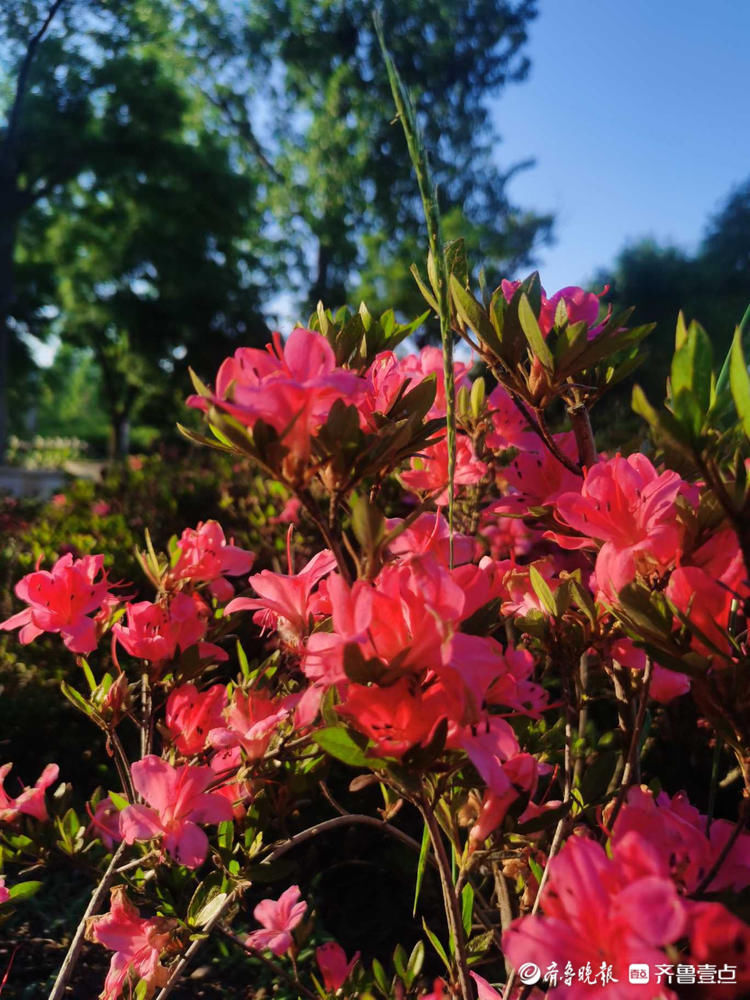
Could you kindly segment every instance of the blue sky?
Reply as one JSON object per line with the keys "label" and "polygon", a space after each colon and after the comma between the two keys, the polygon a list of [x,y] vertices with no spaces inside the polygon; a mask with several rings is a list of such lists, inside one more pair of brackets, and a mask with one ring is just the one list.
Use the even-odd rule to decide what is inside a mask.
{"label": "blue sky", "polygon": [[527,52],[533,64],[526,82],[507,87],[492,106],[494,124],[502,139],[497,158],[503,168],[532,155],[537,159],[537,166],[514,177],[508,189],[516,204],[556,213],[556,245],[539,255],[542,280],[548,291],[590,279],[598,267],[609,264],[625,244],[647,236],[694,251],[709,216],[719,208],[732,187],[750,176],[750,113],[748,60],[750,53],[750,1],[733,0],[540,0],[538,18],[531,25]]}

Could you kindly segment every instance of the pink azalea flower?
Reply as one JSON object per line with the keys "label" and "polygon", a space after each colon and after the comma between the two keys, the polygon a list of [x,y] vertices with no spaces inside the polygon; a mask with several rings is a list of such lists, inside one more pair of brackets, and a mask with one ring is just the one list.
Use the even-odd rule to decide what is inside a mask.
{"label": "pink azalea flower", "polygon": [[115,843],[119,843],[122,839],[120,832],[119,817],[120,811],[108,795],[99,801],[93,813],[87,803],[87,810],[91,818],[89,829],[94,831],[108,849],[112,848]]}
{"label": "pink azalea flower", "polygon": [[6,903],[10,898],[10,894],[9,890],[5,887],[5,876],[0,875],[0,905]]}
{"label": "pink azalea flower", "polygon": [[216,380],[215,392],[209,400],[199,396],[189,396],[188,404],[205,411],[209,404],[227,412],[250,429],[260,419],[273,427],[281,436],[284,444],[298,461],[305,461],[310,453],[311,439],[325,421],[334,402],[342,398],[348,403],[355,403],[364,390],[364,381],[354,373],[336,367],[334,350],[323,335],[303,328],[296,328],[283,346],[277,333],[266,351],[252,348],[240,348],[221,365]]}
{"label": "pink azalea flower", "polygon": [[20,794],[14,798],[8,795],[4,788],[4,783],[7,775],[13,766],[12,762],[0,766],[0,822],[12,822],[21,814],[29,815],[41,821],[49,819],[45,802],[45,792],[57,779],[59,775],[59,768],[57,764],[48,764],[34,786],[23,788]]}
{"label": "pink azalea flower", "polygon": [[726,966],[735,969],[735,982],[711,986],[711,1000],[728,1000],[735,997],[747,997],[750,984],[750,927],[718,902],[693,904],[691,909],[689,933],[690,943],[690,958],[694,964],[708,964],[721,967]]}
{"label": "pink azalea flower", "polygon": [[402,757],[405,752],[416,745],[427,743],[441,719],[454,719],[463,715],[463,700],[452,691],[439,683],[430,684],[425,690],[414,690],[410,678],[402,677],[392,685],[385,687],[349,684],[346,699],[335,709],[376,743],[371,753],[381,756]]}
{"label": "pink azalea flower", "polygon": [[[662,667],[658,664],[654,664],[649,693],[650,697],[660,703],[665,704],[688,692],[691,686],[690,678],[686,674]],[[647,659],[645,651],[636,647],[630,639],[624,638],[611,643],[610,652],[612,657],[624,666],[640,671],[645,670]]]}
{"label": "pink azalea flower", "polygon": [[[436,513],[424,512],[396,537],[389,547],[389,553],[404,560],[414,556],[431,555],[445,568],[449,567],[450,537],[448,522],[438,510]],[[453,557],[455,566],[470,562],[474,556],[475,542],[471,536],[455,532],[453,539]],[[403,522],[399,517],[386,520],[386,528],[389,533]]]}
{"label": "pink azalea flower", "polygon": [[499,384],[489,396],[487,402],[492,428],[485,437],[486,446],[495,451],[501,451],[511,448],[517,448],[523,452],[532,450],[538,452],[540,442],[538,437],[530,428],[528,422],[507,391]]}
{"label": "pink azalea flower", "polygon": [[222,685],[214,685],[200,693],[194,684],[188,683],[176,688],[171,692],[167,701],[165,722],[173,741],[179,752],[185,756],[191,756],[201,752],[206,746],[210,731],[224,725],[223,711],[226,705],[226,688]]}
{"label": "pink azalea flower", "polygon": [[502,1000],[502,995],[492,987],[488,981],[477,973],[472,971],[470,975],[476,983],[478,995],[478,1000]]}
{"label": "pink azalea flower", "polygon": [[[596,578],[599,591],[607,598],[614,599],[622,588],[638,576],[661,576],[678,561],[682,546],[684,530],[679,520],[676,502],[680,495],[689,501],[697,501],[697,491],[671,470],[659,474],[646,456],[634,453],[626,459],[619,456],[599,463],[587,472],[580,493],[566,493],[556,499],[556,511],[558,518],[586,537],[604,542],[596,559]],[[566,542],[559,535],[556,540],[562,545]]]}
{"label": "pink azalea flower", "polygon": [[[443,353],[440,347],[426,346],[417,354],[411,354],[400,361],[398,367],[401,375],[407,377],[411,380],[409,388],[413,388],[433,374],[436,379],[436,395],[434,403],[427,414],[427,418],[440,418],[446,415],[446,394],[445,390]],[[461,387],[472,388],[468,375],[472,365],[454,361],[454,377],[456,393]]]}
{"label": "pink azalea flower", "polygon": [[195,583],[212,582],[225,575],[238,576],[249,572],[255,559],[255,554],[242,549],[226,541],[223,530],[216,520],[198,523],[197,529],[185,529],[177,543],[179,556],[169,575],[175,580],[189,580]]}
{"label": "pink azalea flower", "polygon": [[602,323],[596,324],[600,308],[600,297],[608,291],[608,286],[599,294],[587,292],[578,286],[567,286],[552,295],[549,299],[543,293],[542,304],[539,320],[540,328],[545,336],[551,331],[555,324],[555,318],[558,305],[562,301],[570,325],[585,321],[588,325],[587,339],[592,340],[602,331],[609,313]]}
{"label": "pink azalea flower", "polygon": [[[419,492],[430,492],[441,488],[441,492],[434,498],[435,505],[442,506],[448,505],[448,450],[447,439],[444,435],[437,443],[423,449],[420,455],[412,457],[410,469],[400,474],[400,478],[407,489]],[[456,437],[456,463],[454,481],[455,487],[475,485],[481,481],[487,473],[488,469],[487,465],[476,457],[471,441],[466,435],[459,433]]]}
{"label": "pink azalea flower", "polygon": [[99,607],[109,595],[109,584],[103,570],[103,555],[87,556],[76,559],[69,553],[57,560],[50,571],[38,570],[25,576],[16,584],[15,594],[30,606],[1,623],[0,629],[7,630],[22,627],[19,637],[22,644],[28,644],[44,632],[61,633],[65,646],[72,652],[86,654],[97,648],[96,623],[88,616]]}
{"label": "pink azalea flower", "polygon": [[666,590],[666,596],[700,633],[693,636],[692,645],[698,651],[709,657],[715,656],[717,648],[720,652],[730,653],[732,648],[727,632],[729,624],[733,592],[713,578],[702,568],[695,566],[680,566],[672,572]]}
{"label": "pink azalea flower", "polygon": [[293,647],[297,647],[309,630],[312,611],[311,595],[316,585],[336,567],[336,558],[327,548],[316,554],[299,573],[287,575],[266,570],[249,577],[249,583],[260,597],[256,598],[237,597],[226,606],[225,613],[230,614],[243,610],[255,610],[254,620],[263,628],[272,628],[278,631],[283,641]]}
{"label": "pink azalea flower", "polygon": [[[714,864],[727,842],[735,834],[735,824],[725,820],[715,820],[711,823],[710,836],[706,836],[707,818],[688,802],[684,791],[670,798],[664,792],[655,797],[646,788],[634,787],[629,790],[625,806],[618,817],[612,837],[612,844],[616,855],[623,856],[621,845],[626,837],[636,835],[640,838],[639,850],[623,859],[635,877],[648,871],[670,878],[689,893],[694,891]],[[750,834],[742,833],[737,838],[719,870],[711,882],[708,891],[716,892],[728,889],[738,892],[750,885]],[[648,863],[644,862],[645,854],[641,846],[646,842],[650,845]]]}
{"label": "pink azalea flower", "polygon": [[[553,505],[561,495],[568,491],[580,489],[581,479],[560,462],[551,452],[539,443],[535,443],[533,447],[520,452],[508,465],[498,470],[497,478],[500,486],[507,491],[503,497],[487,508],[485,514],[517,514],[526,513],[529,507]],[[561,452],[573,461],[577,459],[577,449],[573,433],[565,433],[553,435]]]}
{"label": "pink azalea flower", "polygon": [[323,983],[327,992],[334,993],[343,987],[360,956],[359,950],[347,963],[346,955],[342,947],[334,941],[330,941],[316,948],[315,954],[317,963],[323,979]]}
{"label": "pink azalea flower", "polygon": [[149,805],[130,805],[120,813],[120,831],[126,843],[158,837],[163,839],[165,849],[180,863],[189,868],[196,868],[204,861],[208,848],[208,838],[197,824],[215,824],[232,819],[232,808],[227,799],[215,792],[205,792],[206,788],[215,782],[216,776],[211,768],[188,765],[174,767],[155,755],[149,755],[131,766],[134,787]]}
{"label": "pink azalea flower", "polygon": [[139,980],[147,983],[146,997],[152,997],[157,988],[165,986],[169,978],[169,970],[160,964],[160,955],[169,944],[175,921],[157,917],[150,919],[141,918],[137,909],[127,898],[124,886],[120,885],[111,890],[110,913],[88,918],[86,928],[86,939],[102,945],[115,953],[112,958],[100,1000],[119,1000],[126,985],[135,986]]}
{"label": "pink azalea flower", "polygon": [[[670,879],[652,875],[635,879],[614,859],[610,859],[599,844],[581,837],[571,837],[558,855],[550,861],[550,875],[542,903],[544,916],[531,916],[515,921],[503,936],[503,952],[517,968],[525,962],[533,962],[543,968],[555,961],[561,970],[569,960],[576,969],[590,965],[595,974],[603,967],[611,967],[617,983],[609,983],[600,993],[616,1000],[639,1000],[643,995],[642,986],[628,983],[628,968],[631,963],[646,963],[653,967],[667,960],[662,948],[675,942],[683,935],[687,926],[687,906]],[[554,992],[563,1000],[582,1000],[593,995],[592,986],[575,980],[570,987],[561,985]],[[674,998],[672,991],[664,990],[664,997]]]}
{"label": "pink azalea flower", "polygon": [[300,900],[301,891],[298,885],[291,885],[277,900],[267,899],[260,902],[253,911],[255,919],[262,925],[263,929],[251,932],[246,939],[247,945],[258,950],[268,949],[276,956],[284,955],[292,945],[292,931],[301,921],[307,909],[307,904]]}
{"label": "pink azalea flower", "polygon": [[447,570],[429,556],[403,563],[388,563],[372,583],[360,580],[349,586],[336,574],[328,579],[328,590],[333,613],[331,633],[316,632],[308,640],[301,669],[309,679],[329,686],[347,681],[342,662],[346,647],[356,643],[363,658],[381,660],[384,668],[402,672],[435,669],[442,661],[442,644],[453,622],[459,620],[465,597]]}
{"label": "pink azalea flower", "polygon": [[168,604],[147,602],[127,603],[127,624],[118,623],[113,626],[113,633],[119,642],[132,656],[156,663],[161,663],[174,657],[178,649],[182,651],[196,644],[201,658],[212,657],[219,660],[228,659],[226,652],[216,645],[202,641],[206,633],[209,609],[196,592],[192,595],[181,592],[173,595]]}
{"label": "pink azalea flower", "polygon": [[261,692],[255,691],[244,692],[238,688],[234,691],[231,703],[226,711],[226,722],[221,722],[210,734],[211,746],[223,749],[240,746],[249,760],[257,760],[263,757],[275,729],[289,714],[289,708]]}
{"label": "pink azalea flower", "polygon": [[[607,320],[593,327],[598,317],[600,306],[599,299],[610,289],[607,285],[599,295],[587,292],[578,286],[566,286],[548,298],[542,287],[541,294],[541,308],[538,320],[541,331],[545,337],[554,328],[556,312],[559,302],[563,302],[569,324],[581,322],[589,323],[588,340],[594,339],[601,331]],[[510,302],[522,282],[503,280],[501,286],[506,301]]]}

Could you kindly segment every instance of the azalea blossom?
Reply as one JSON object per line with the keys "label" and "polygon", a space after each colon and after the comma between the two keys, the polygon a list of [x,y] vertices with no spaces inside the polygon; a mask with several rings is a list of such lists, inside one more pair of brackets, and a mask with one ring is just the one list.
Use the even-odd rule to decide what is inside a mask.
{"label": "azalea blossom", "polygon": [[[410,469],[400,473],[401,482],[409,489],[418,492],[440,491],[434,499],[436,506],[447,506],[449,494],[448,481],[448,448],[447,439],[444,435],[438,442],[423,449],[419,455],[412,457]],[[487,465],[477,457],[470,439],[466,435],[459,433],[456,437],[456,457],[454,481],[454,487],[475,485],[482,481],[488,470]]]}
{"label": "azalea blossom", "polygon": [[265,351],[253,348],[239,348],[232,357],[225,360],[217,373],[215,391],[208,399],[194,395],[188,398],[188,404],[205,411],[210,404],[228,413],[250,429],[261,420],[275,429],[297,462],[305,462],[310,453],[311,439],[324,423],[336,399],[343,399],[348,403],[355,403],[364,391],[364,381],[354,373],[337,367],[333,348],[322,334],[302,328],[295,328],[284,345],[277,332]]}
{"label": "azalea blossom", "polygon": [[351,960],[347,961],[346,955],[343,949],[337,942],[329,941],[315,949],[316,961],[322,976],[325,989],[329,992],[334,993],[343,987],[360,956],[360,951],[356,952]]}
{"label": "azalea blossom", "polygon": [[[554,962],[561,970],[569,960],[575,969],[590,967],[596,974],[601,968],[611,968],[617,983],[611,982],[601,989],[601,995],[618,1000],[641,1000],[644,995],[641,985],[628,983],[628,969],[631,963],[645,963],[653,967],[667,960],[662,948],[682,938],[688,924],[688,909],[670,879],[654,875],[632,878],[615,859],[610,859],[600,845],[583,837],[571,837],[560,852],[549,862],[550,874],[542,902],[545,916],[528,916],[515,921],[503,935],[503,951],[516,968],[529,961],[545,968]],[[575,981],[569,986],[560,984],[554,992],[561,1000],[583,1000],[597,993],[585,982]],[[664,988],[658,997],[674,1000],[675,993]]]}
{"label": "azalea blossom", "polygon": [[26,645],[45,632],[62,634],[64,645],[73,653],[88,654],[97,647],[97,632],[94,620],[89,616],[101,606],[109,594],[109,583],[103,569],[104,556],[100,555],[84,556],[77,560],[69,552],[57,560],[50,571],[38,570],[25,576],[16,584],[15,594],[30,606],[1,623],[0,629],[9,630],[20,627],[19,640]]}
{"label": "azalea blossom", "polygon": [[100,1000],[116,1000],[124,995],[125,985],[133,987],[140,981],[147,983],[146,998],[152,997],[157,988],[165,986],[169,978],[169,970],[160,963],[161,954],[170,944],[176,921],[159,917],[149,919],[141,918],[137,909],[127,898],[125,886],[120,885],[111,889],[111,901],[109,913],[88,918],[86,924],[86,939],[102,945],[115,953],[112,958]]}
{"label": "azalea blossom", "polygon": [[[594,339],[602,330],[607,320],[596,324],[600,308],[600,299],[609,289],[608,285],[599,294],[587,292],[579,286],[566,286],[548,297],[544,289],[541,289],[541,307],[538,321],[541,332],[546,337],[556,324],[558,305],[562,302],[567,323],[574,324],[582,321],[589,325],[588,340]],[[502,293],[509,304],[517,290],[522,285],[522,281],[511,281],[504,279],[501,283]]]}
{"label": "azalea blossom", "polygon": [[648,578],[662,575],[675,564],[681,552],[684,532],[676,504],[680,496],[693,503],[697,500],[697,490],[682,480],[678,474],[670,470],[659,473],[645,455],[634,454],[626,458],[619,456],[599,463],[589,470],[579,493],[568,492],[556,498],[556,516],[583,536],[581,540],[555,536],[557,542],[565,547],[579,547],[589,539],[603,542],[596,559],[596,580],[599,592],[608,599],[614,599],[622,588],[638,576]]}
{"label": "azalea blossom", "polygon": [[262,692],[255,690],[245,692],[237,687],[233,693],[232,700],[225,713],[225,720],[209,733],[209,741],[213,747],[223,749],[240,746],[249,760],[257,760],[263,757],[275,729],[288,716],[290,708]]}
{"label": "azalea blossom", "polygon": [[6,903],[10,898],[10,893],[5,884],[5,876],[0,875],[0,905]]}
{"label": "azalea blossom", "polygon": [[12,762],[0,766],[0,822],[12,822],[21,814],[29,815],[41,821],[49,819],[45,801],[45,792],[59,777],[59,766],[53,763],[47,765],[34,786],[23,788],[19,795],[14,798],[8,795],[4,787],[6,777],[13,766]]}
{"label": "azalea blossom", "polygon": [[172,691],[167,700],[165,722],[175,745],[181,754],[188,756],[199,753],[206,747],[211,730],[224,726],[223,714],[227,701],[226,688],[222,685],[214,685],[200,693],[194,684],[184,684]]}
{"label": "azalea blossom", "polygon": [[262,929],[251,932],[246,939],[247,945],[258,950],[268,949],[276,956],[282,955],[289,950],[293,941],[291,932],[301,921],[307,909],[307,903],[300,901],[301,891],[298,885],[291,885],[277,900],[269,899],[262,900],[253,911],[255,919],[262,925]]}
{"label": "azalea blossom", "polygon": [[98,802],[93,813],[88,803],[86,808],[91,818],[89,829],[95,831],[107,848],[111,850],[115,843],[123,840],[120,832],[119,819],[120,811],[108,794]]}
{"label": "azalea blossom", "polygon": [[226,652],[214,644],[203,642],[207,629],[208,608],[198,593],[189,594],[180,592],[173,595],[168,603],[144,601],[126,604],[126,624],[119,622],[113,626],[113,633],[118,641],[132,656],[156,663],[161,663],[174,657],[178,649],[182,651],[196,644],[201,658],[228,659]]}
{"label": "azalea blossom", "polygon": [[134,787],[148,805],[137,804],[126,807],[120,815],[120,832],[127,844],[139,840],[162,839],[166,851],[187,868],[196,868],[204,861],[208,848],[208,839],[205,833],[197,824],[216,824],[232,819],[232,807],[226,798],[216,792],[207,792],[206,788],[216,782],[216,775],[210,767],[187,765],[174,767],[155,755],[149,755],[132,765],[131,770]]}
{"label": "azalea blossom", "polygon": [[229,602],[225,610],[226,615],[245,610],[255,610],[254,620],[263,628],[272,628],[278,631],[281,639],[292,647],[297,646],[310,629],[311,618],[317,610],[312,595],[317,584],[336,567],[335,555],[326,549],[319,552],[296,574],[283,574],[265,570],[249,578],[249,583],[259,596],[255,598],[238,597]]}
{"label": "azalea blossom", "polygon": [[219,599],[233,595],[233,589],[227,581],[223,580],[223,576],[238,576],[249,572],[255,559],[255,554],[227,542],[222,528],[214,519],[199,523],[196,529],[185,529],[177,543],[179,555],[175,564],[170,571],[170,577],[176,581],[186,580],[196,583],[209,583],[213,594]]}

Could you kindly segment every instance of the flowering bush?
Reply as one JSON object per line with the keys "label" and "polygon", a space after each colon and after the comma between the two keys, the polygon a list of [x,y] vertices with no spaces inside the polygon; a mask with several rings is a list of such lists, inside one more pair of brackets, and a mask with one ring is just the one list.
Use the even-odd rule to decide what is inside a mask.
{"label": "flowering bush", "polygon": [[[20,577],[13,611],[1,626],[29,644],[48,632],[65,645],[79,668],[62,683],[63,696],[89,720],[114,768],[103,787],[78,789],[88,801],[84,815],[54,764],[28,789],[7,777],[0,793],[1,914],[13,920],[50,869],[87,870],[97,883],[49,998],[59,1000],[74,975],[84,938],[112,957],[100,997],[164,998],[177,990],[205,942],[219,942],[285,997],[490,998],[678,997],[686,984],[705,997],[741,997],[750,991],[750,927],[742,921],[741,893],[750,885],[750,702],[746,695],[750,543],[746,465],[750,419],[750,385],[738,336],[724,371],[714,374],[709,339],[699,326],[679,324],[667,405],[658,411],[636,390],[635,406],[652,428],[655,447],[647,454],[601,454],[589,414],[608,388],[633,369],[647,327],[629,328],[626,315],[601,315],[597,297],[569,287],[547,297],[536,277],[503,285],[484,303],[472,296],[465,273],[455,268],[450,277],[451,324],[470,344],[485,374],[455,364],[456,420],[446,434],[449,386],[433,347],[402,358],[394,349],[414,328],[386,315],[323,311],[265,351],[241,348],[187,402],[205,416],[208,433],[187,435],[258,469],[288,502],[273,518],[278,543],[250,546],[214,517],[195,518],[160,552],[149,533],[137,560],[150,589],[112,575],[104,553],[66,553]],[[422,919],[406,947],[380,951],[374,932],[353,942],[343,924],[335,935],[312,870],[328,837],[346,845],[353,829],[390,841],[413,858],[393,868]],[[659,765],[677,720],[690,731],[690,798]],[[434,269],[424,291],[431,306],[439,294]],[[708,750],[705,786],[694,779]],[[372,900],[353,897],[349,906],[365,911]]]}

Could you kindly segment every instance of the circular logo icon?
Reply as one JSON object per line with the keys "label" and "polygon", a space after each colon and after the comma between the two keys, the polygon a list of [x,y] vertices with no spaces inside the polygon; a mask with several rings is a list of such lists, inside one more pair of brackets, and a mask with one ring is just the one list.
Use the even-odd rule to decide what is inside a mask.
{"label": "circular logo icon", "polygon": [[532,962],[527,962],[520,966],[518,973],[520,981],[525,985],[532,985],[537,983],[541,977],[541,970],[539,966]]}

